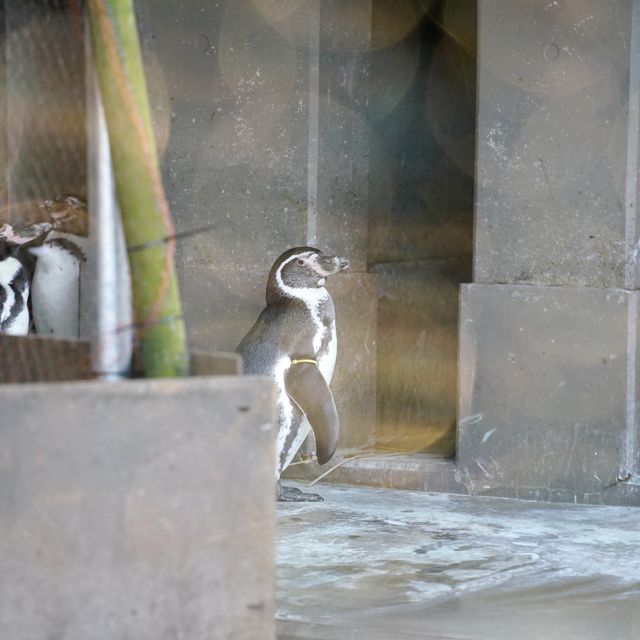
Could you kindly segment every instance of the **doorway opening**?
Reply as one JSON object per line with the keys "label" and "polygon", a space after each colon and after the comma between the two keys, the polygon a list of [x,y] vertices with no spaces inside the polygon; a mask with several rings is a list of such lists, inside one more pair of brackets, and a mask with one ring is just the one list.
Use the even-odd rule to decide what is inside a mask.
{"label": "doorway opening", "polygon": [[432,1],[413,29],[397,40],[388,43],[389,27],[385,14],[374,7],[372,32],[371,153],[368,268],[376,276],[378,293],[376,450],[409,453],[430,453],[448,457],[455,456],[457,391],[458,301],[459,284],[471,281],[472,271],[476,108],[476,2]]}

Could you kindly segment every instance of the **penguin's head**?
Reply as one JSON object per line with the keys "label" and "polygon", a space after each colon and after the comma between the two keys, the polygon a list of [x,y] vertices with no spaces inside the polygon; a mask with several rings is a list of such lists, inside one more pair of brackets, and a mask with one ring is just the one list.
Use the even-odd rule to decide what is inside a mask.
{"label": "penguin's head", "polygon": [[295,295],[295,289],[307,289],[324,287],[327,277],[349,268],[349,261],[342,257],[326,254],[316,248],[305,246],[290,249],[282,254],[273,264],[269,277],[268,294],[280,296]]}

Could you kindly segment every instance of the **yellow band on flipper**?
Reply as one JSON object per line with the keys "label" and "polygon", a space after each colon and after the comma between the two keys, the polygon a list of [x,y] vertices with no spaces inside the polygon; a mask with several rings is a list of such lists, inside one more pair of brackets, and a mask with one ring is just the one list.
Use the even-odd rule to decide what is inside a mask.
{"label": "yellow band on flipper", "polygon": [[316,360],[312,359],[294,359],[291,361],[291,365],[300,364],[306,363],[316,365],[318,364]]}

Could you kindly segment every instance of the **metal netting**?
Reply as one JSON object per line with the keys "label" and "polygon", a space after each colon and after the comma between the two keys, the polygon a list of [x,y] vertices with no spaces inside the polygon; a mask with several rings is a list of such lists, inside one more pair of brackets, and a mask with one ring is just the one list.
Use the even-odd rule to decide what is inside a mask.
{"label": "metal netting", "polygon": [[6,121],[7,140],[6,203],[8,209],[2,217],[16,220],[34,213],[25,204],[54,199],[66,193],[86,198],[86,151],[84,49],[82,19],[75,4],[61,0],[48,2],[6,0],[4,48],[5,53]]}
{"label": "metal netting", "polygon": [[[3,169],[0,190],[0,264],[11,265],[13,259],[20,260],[27,281],[32,281],[38,260],[36,255],[47,237],[59,246],[76,247],[81,258],[64,277],[69,277],[69,286],[63,294],[72,298],[65,304],[67,315],[73,317],[74,335],[61,336],[41,325],[36,336],[33,318],[33,284],[23,295],[30,319],[30,337],[21,336],[17,330],[12,331],[8,309],[3,310],[4,332],[0,337],[0,382],[44,381],[87,378],[90,371],[89,342],[74,342],[60,338],[78,338],[80,331],[80,272],[84,270],[88,242],[87,179],[85,59],[81,5],[73,0],[4,0],[1,7],[0,52],[0,86],[3,92],[0,107],[0,164]],[[9,286],[4,290],[13,296]]]}

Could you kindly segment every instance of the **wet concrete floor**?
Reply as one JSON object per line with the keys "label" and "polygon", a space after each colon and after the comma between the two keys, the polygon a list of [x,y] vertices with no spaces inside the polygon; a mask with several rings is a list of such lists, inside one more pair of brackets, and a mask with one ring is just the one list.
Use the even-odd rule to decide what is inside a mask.
{"label": "wet concrete floor", "polygon": [[453,639],[458,640],[640,640],[640,508],[544,504],[506,499],[322,485],[314,487],[325,499],[324,503],[280,504],[278,548],[278,640],[326,639],[351,640]]}

